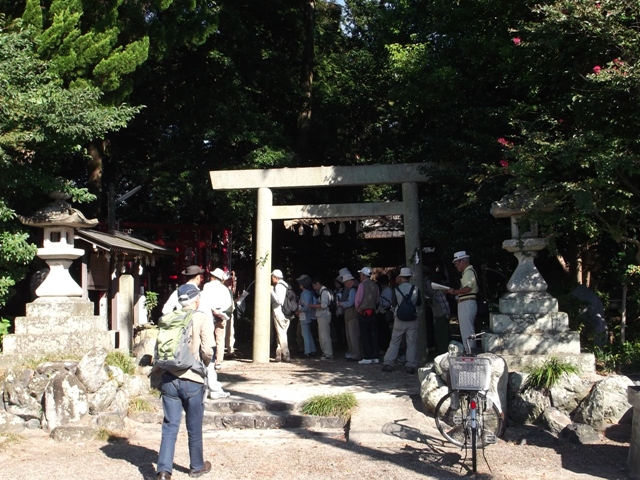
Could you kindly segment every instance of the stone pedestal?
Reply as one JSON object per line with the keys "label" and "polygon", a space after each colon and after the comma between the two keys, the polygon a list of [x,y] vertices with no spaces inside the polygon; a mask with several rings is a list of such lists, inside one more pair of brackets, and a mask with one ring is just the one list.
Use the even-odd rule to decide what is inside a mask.
{"label": "stone pedestal", "polygon": [[628,460],[629,476],[632,479],[640,479],[640,387],[636,386],[629,386],[627,390],[628,400],[633,408],[632,430]]}
{"label": "stone pedestal", "polygon": [[101,347],[109,350],[113,348],[113,335],[109,332],[104,318],[93,314],[94,307],[92,302],[76,298],[50,298],[44,297],[37,299],[33,302],[26,305],[26,316],[15,318],[15,334],[3,336],[3,354],[34,358],[50,355],[58,355],[81,356],[94,347]]}

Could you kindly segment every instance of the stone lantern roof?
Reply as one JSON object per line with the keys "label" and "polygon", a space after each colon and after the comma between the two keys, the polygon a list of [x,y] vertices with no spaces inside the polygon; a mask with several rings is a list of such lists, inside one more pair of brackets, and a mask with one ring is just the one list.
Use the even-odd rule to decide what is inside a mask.
{"label": "stone lantern roof", "polygon": [[59,192],[55,192],[49,195],[55,200],[46,207],[40,210],[30,217],[19,216],[20,221],[26,225],[42,228],[56,226],[65,226],[75,228],[90,228],[95,227],[98,223],[98,219],[88,219],[78,210],[65,201],[69,196]]}

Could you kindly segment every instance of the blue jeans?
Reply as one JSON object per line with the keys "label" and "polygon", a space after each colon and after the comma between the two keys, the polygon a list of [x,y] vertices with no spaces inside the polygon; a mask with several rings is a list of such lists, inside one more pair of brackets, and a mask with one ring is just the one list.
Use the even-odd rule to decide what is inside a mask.
{"label": "blue jeans", "polygon": [[315,343],[312,335],[311,328],[311,323],[301,323],[301,332],[303,337],[305,354],[316,353],[316,348]]}
{"label": "blue jeans", "polygon": [[204,467],[202,429],[204,409],[205,384],[181,379],[169,373],[164,373],[162,377],[161,389],[164,414],[162,429],[162,436],[157,467],[157,473],[164,472],[172,473],[175,448],[183,408],[186,416],[186,425],[188,433],[188,442],[191,470],[199,470]]}

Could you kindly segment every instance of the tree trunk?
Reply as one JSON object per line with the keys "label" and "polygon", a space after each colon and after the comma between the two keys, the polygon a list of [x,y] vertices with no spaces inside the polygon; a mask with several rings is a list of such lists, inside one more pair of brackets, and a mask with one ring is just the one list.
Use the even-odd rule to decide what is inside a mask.
{"label": "tree trunk", "polygon": [[315,0],[303,0],[303,18],[305,29],[305,41],[301,77],[302,105],[299,113],[297,127],[297,152],[300,157],[304,159],[308,159],[310,122],[312,111],[312,94],[313,82],[314,48],[315,12]]}
{"label": "tree trunk", "polygon": [[96,195],[96,200],[87,204],[83,211],[88,218],[100,218],[101,208],[102,181],[103,173],[103,156],[108,143],[106,140],[93,140],[88,147],[88,151],[91,158],[87,163],[88,176],[87,187],[90,193]]}

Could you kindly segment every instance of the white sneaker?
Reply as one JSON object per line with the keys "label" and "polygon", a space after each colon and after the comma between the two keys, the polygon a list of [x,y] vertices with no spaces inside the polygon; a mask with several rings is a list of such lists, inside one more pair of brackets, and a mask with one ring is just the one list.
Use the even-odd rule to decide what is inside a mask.
{"label": "white sneaker", "polygon": [[358,362],[361,365],[368,365],[374,363],[374,361],[370,359],[363,359]]}
{"label": "white sneaker", "polygon": [[377,359],[373,359],[371,360],[373,364],[379,364],[379,359],[375,358]]}
{"label": "white sneaker", "polygon": [[231,393],[222,391],[223,392],[212,392],[210,391],[208,395],[209,399],[214,399],[225,398],[230,396],[230,394]]}
{"label": "white sneaker", "polygon": [[351,359],[352,357],[349,353],[345,353],[345,359]]}

